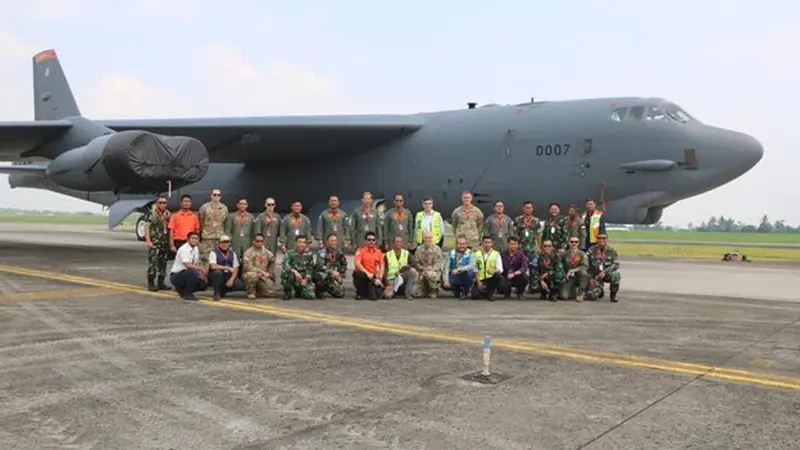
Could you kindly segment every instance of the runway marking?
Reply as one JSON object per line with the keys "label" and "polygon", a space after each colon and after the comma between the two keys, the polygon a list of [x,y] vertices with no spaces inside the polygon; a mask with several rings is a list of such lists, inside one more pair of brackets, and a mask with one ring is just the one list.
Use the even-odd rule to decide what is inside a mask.
{"label": "runway marking", "polygon": [[[536,343],[510,339],[498,338],[493,341],[493,346],[497,348],[571,359],[594,363],[600,363],[633,368],[643,368],[679,374],[698,376],[742,383],[796,390],[800,390],[800,378],[701,364],[666,360]],[[454,342],[478,346],[483,343],[483,336],[438,329],[370,320],[261,304],[256,304],[233,300],[212,301],[209,297],[201,297],[201,303],[211,306],[246,311],[264,313],[274,316],[312,321],[365,330],[418,337],[442,341]],[[15,274],[69,282],[113,290],[180,300],[174,293],[150,292],[139,286],[24,268],[4,265],[0,265],[0,271]]]}
{"label": "runway marking", "polygon": [[20,292],[0,294],[0,302],[11,302],[28,301],[45,300],[70,299],[93,296],[106,295],[112,294],[118,292],[118,290],[107,288],[93,287],[95,288],[77,289],[65,289],[30,292]]}

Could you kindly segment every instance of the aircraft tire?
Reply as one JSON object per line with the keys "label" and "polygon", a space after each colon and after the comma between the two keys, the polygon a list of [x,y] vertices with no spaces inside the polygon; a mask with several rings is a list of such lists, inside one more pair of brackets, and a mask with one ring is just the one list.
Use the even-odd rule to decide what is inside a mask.
{"label": "aircraft tire", "polygon": [[134,230],[135,236],[138,241],[145,241],[145,223],[144,214],[137,219]]}

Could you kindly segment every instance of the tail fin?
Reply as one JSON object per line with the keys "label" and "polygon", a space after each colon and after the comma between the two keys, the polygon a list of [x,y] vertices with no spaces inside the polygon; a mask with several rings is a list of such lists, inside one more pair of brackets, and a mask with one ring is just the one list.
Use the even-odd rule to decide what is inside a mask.
{"label": "tail fin", "polygon": [[33,58],[34,96],[34,112],[36,121],[45,120],[58,120],[70,117],[76,117],[81,115],[75,99],[69,86],[68,82],[54,50],[50,49],[37,53]]}

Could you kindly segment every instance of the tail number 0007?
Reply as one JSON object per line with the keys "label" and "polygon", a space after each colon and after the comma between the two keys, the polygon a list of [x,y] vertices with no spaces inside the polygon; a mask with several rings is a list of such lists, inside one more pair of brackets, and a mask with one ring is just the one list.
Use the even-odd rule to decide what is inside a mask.
{"label": "tail number 0007", "polygon": [[543,145],[536,145],[536,156],[562,156],[567,154],[570,148],[570,144],[547,144]]}

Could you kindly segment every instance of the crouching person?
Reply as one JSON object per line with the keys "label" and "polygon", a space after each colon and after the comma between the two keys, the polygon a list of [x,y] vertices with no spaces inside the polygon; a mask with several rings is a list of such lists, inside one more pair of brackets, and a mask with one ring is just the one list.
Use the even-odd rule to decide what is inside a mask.
{"label": "crouching person", "polygon": [[207,272],[201,265],[201,258],[199,250],[199,234],[193,231],[187,234],[187,242],[178,248],[170,274],[170,280],[179,296],[185,300],[196,301],[199,299],[193,293],[207,289],[208,283]]}
{"label": "crouching person", "polygon": [[240,290],[244,290],[244,285],[239,278],[239,262],[236,252],[231,249],[231,238],[226,235],[222,235],[219,240],[217,247],[212,250],[208,256],[209,264],[209,280],[214,290],[213,297],[215,301],[218,301],[230,292]]}
{"label": "crouching person", "polygon": [[610,302],[617,302],[617,296],[620,286],[621,278],[619,256],[615,249],[608,245],[608,239],[606,233],[600,233],[597,238],[597,244],[591,247],[587,253],[589,260],[589,280],[586,294],[587,300],[595,300],[603,298],[604,294],[603,283],[609,283],[610,287]]}
{"label": "crouching person", "polygon": [[456,247],[449,252],[449,260],[447,264],[448,270],[448,276],[445,287],[451,287],[454,296],[460,300],[467,300],[474,283],[476,265],[471,250],[468,248],[466,236],[460,234],[456,239]]}
{"label": "crouching person", "polygon": [[314,285],[312,279],[314,263],[314,258],[312,253],[307,247],[307,237],[300,235],[295,238],[295,246],[285,254],[282,264],[281,279],[282,288],[284,293],[283,298],[285,301],[291,299],[293,295],[298,295],[303,298],[310,300],[315,298]]}
{"label": "crouching person", "polygon": [[579,239],[576,237],[570,237],[568,245],[568,249],[561,254],[561,259],[562,265],[565,271],[565,279],[560,289],[559,299],[564,300],[573,298],[578,302],[584,301],[584,292],[587,284],[588,274],[588,258],[585,252],[579,248]]}
{"label": "crouching person", "polygon": [[347,270],[347,260],[345,255],[338,247],[338,235],[331,233],[326,238],[325,243],[325,247],[319,250],[317,254],[313,272],[313,279],[315,286],[315,294],[318,299],[323,299],[326,293],[335,298],[343,298],[345,294],[345,289],[343,283],[343,279],[344,275]]}
{"label": "crouching person", "polygon": [[494,301],[494,293],[498,290],[500,283],[503,270],[503,264],[501,256],[499,252],[493,249],[493,238],[490,236],[484,236],[482,240],[482,245],[480,250],[475,252],[476,276],[475,285],[470,296],[474,299],[484,298],[490,301]]}
{"label": "crouching person", "polygon": [[395,236],[392,244],[393,248],[385,253],[386,281],[385,294],[386,298],[392,298],[396,295],[404,295],[407,300],[413,300],[412,292],[413,287],[418,277],[418,273],[414,267],[414,260],[409,251],[404,248],[404,241],[402,236]]}
{"label": "crouching person", "polygon": [[562,262],[551,240],[547,239],[542,242],[542,251],[539,257],[539,263],[536,271],[531,278],[536,282],[540,289],[541,300],[557,301],[561,285],[564,279],[564,271]]}
{"label": "crouching person", "polygon": [[275,292],[275,256],[265,245],[265,238],[262,234],[257,233],[253,240],[252,246],[245,251],[243,258],[243,276],[246,294],[248,299],[254,299],[258,297],[264,298],[273,296]]}
{"label": "crouching person", "polygon": [[498,291],[503,294],[506,298],[510,298],[512,287],[514,288],[517,299],[522,299],[525,290],[528,285],[528,262],[527,258],[523,252],[519,250],[519,240],[515,237],[509,237],[507,247],[501,254],[502,263],[503,267],[502,272],[502,276]]}

